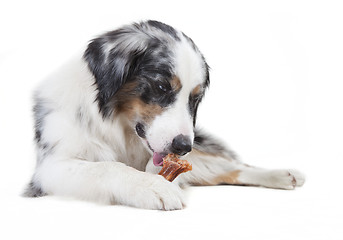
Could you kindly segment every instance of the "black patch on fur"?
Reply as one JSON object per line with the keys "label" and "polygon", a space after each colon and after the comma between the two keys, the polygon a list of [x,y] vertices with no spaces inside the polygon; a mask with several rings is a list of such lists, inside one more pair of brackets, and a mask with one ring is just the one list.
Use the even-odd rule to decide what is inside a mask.
{"label": "black patch on fur", "polygon": [[210,75],[209,70],[210,72],[210,68],[205,59],[203,55],[202,54],[202,58],[205,64],[205,72],[206,70],[205,75],[205,85],[204,83],[205,88],[208,88],[210,84]]}
{"label": "black patch on fur", "polygon": [[[42,138],[42,133],[44,126],[44,122],[45,118],[54,110],[42,99],[37,97],[35,97],[35,104],[33,108],[34,118],[35,124],[34,129],[35,127],[35,139],[38,150],[41,151],[42,155],[41,155],[43,158],[48,155],[52,152],[56,144],[52,144],[44,141]],[[38,163],[39,163],[44,159],[38,159]]]}
{"label": "black patch on fur", "polygon": [[158,81],[148,80],[146,81],[141,81],[139,85],[140,95],[140,97],[142,101],[148,104],[153,103],[153,104],[157,104],[162,107],[166,107],[172,104],[176,99],[177,93],[178,95],[179,90],[173,90],[169,82],[167,81]]}
{"label": "black patch on fur", "polygon": [[194,95],[190,94],[189,97],[189,102],[188,100],[189,106],[188,105],[189,111],[193,119],[193,126],[197,125],[196,124],[196,120],[198,107],[202,99],[203,95],[197,94],[198,95]]}
{"label": "black patch on fur", "polygon": [[107,34],[94,40],[89,44],[84,56],[92,73],[95,77],[98,91],[97,100],[99,108],[104,117],[110,115],[112,109],[108,104],[109,101],[124,83],[134,74],[136,69],[139,67],[138,60],[143,54],[143,52],[137,49],[129,52],[114,48],[109,52],[106,58],[103,49],[111,38],[120,37],[123,33],[123,31],[118,30]]}
{"label": "black patch on fur", "polygon": [[233,159],[237,160],[238,158],[236,154],[230,149],[224,145],[219,141],[213,137],[203,132],[198,129],[195,129],[194,134],[195,134],[193,148],[203,152],[215,155],[220,155]]}
{"label": "black patch on fur", "polygon": [[35,139],[37,143],[40,143],[41,141],[41,134],[45,117],[52,112],[52,111],[53,110],[46,106],[46,105],[43,100],[39,98],[35,98],[35,104],[33,108],[34,117],[35,127],[34,125],[35,133]]}
{"label": "black patch on fur", "polygon": [[32,180],[28,185],[23,194],[24,197],[41,197],[47,195],[47,193],[46,193],[42,190],[40,186],[37,186],[37,184],[35,184]]}

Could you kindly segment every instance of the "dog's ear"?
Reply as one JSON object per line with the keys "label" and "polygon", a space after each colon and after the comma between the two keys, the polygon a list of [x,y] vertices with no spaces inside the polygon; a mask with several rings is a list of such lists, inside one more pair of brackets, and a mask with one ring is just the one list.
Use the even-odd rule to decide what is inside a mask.
{"label": "dog's ear", "polygon": [[91,41],[88,46],[83,56],[92,74],[94,75],[98,91],[97,100],[100,111],[104,117],[109,116],[113,110],[113,106],[110,106],[110,102],[114,95],[121,87],[125,83],[131,79],[135,72],[139,67],[139,59],[144,53],[145,48],[142,42],[137,41],[133,35],[131,39],[126,36],[130,33],[122,29],[120,29],[115,31],[109,32]]}

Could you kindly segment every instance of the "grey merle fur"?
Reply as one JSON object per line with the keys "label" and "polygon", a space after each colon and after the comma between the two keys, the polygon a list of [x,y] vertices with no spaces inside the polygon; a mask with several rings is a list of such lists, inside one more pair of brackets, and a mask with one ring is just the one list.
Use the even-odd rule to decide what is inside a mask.
{"label": "grey merle fur", "polygon": [[[42,139],[42,133],[44,129],[44,124],[45,118],[54,110],[47,105],[50,105],[36,95],[34,99],[35,103],[33,109],[35,125],[35,140],[37,147],[37,149],[40,153],[37,158],[37,164],[40,164],[46,156],[52,152],[55,146],[54,144],[46,142]],[[30,182],[27,186],[22,196],[29,197],[38,197],[46,195],[41,188],[34,180],[34,175]]]}
{"label": "grey merle fur", "polygon": [[193,148],[203,152],[215,155],[221,155],[228,158],[238,160],[238,157],[235,152],[231,150],[216,139],[214,138],[210,135],[199,129],[195,129],[194,134],[195,134]]}
{"label": "grey merle fur", "polygon": [[44,101],[44,100],[37,97],[34,98],[35,104],[33,108],[33,109],[35,124],[35,139],[38,144],[41,143],[41,134],[44,122],[45,117],[52,112],[52,109],[51,109],[45,105],[47,105]]}
{"label": "grey merle fur", "polygon": [[[179,41],[176,31],[170,26],[154,21],[149,21],[123,27],[114,31],[106,33],[91,41],[88,46],[84,54],[84,58],[88,64],[89,69],[93,74],[95,78],[98,91],[97,100],[99,108],[105,118],[113,113],[114,107],[111,103],[111,100],[123,84],[137,79],[138,77],[145,81],[165,81],[172,78],[174,72],[173,59],[173,54],[169,49],[169,45],[171,41]],[[142,94],[142,98],[145,102],[154,101],[159,103],[163,106],[167,106],[168,102],[163,99],[158,100],[148,98],[149,93]],[[146,29],[151,27],[167,33],[162,35]],[[173,97],[168,101],[173,102]]]}
{"label": "grey merle fur", "polygon": [[33,179],[32,179],[30,183],[27,186],[23,194],[24,197],[41,197],[47,195],[47,193],[46,193],[35,183]]}
{"label": "grey merle fur", "polygon": [[[177,31],[169,25],[155,21],[148,21],[126,26],[99,36],[90,42],[83,56],[96,80],[96,85],[98,90],[97,101],[100,111],[104,117],[110,116],[113,112],[115,108],[113,97],[123,84],[133,81],[140,81],[136,91],[144,102],[149,103],[157,103],[162,107],[166,107],[174,102],[177,93],[170,91],[170,85],[168,83],[174,75],[173,54],[169,45],[181,40]],[[209,68],[203,56],[201,55],[204,61],[206,73],[205,80],[205,87],[209,86]],[[184,37],[188,40],[196,51],[201,53],[191,39],[182,33]],[[196,105],[192,111],[196,117]],[[160,86],[166,91],[162,92]]]}

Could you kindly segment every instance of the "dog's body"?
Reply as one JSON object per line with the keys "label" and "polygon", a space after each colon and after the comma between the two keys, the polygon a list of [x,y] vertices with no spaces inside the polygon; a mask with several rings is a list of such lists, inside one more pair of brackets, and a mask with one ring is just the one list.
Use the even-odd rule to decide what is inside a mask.
{"label": "dog's body", "polygon": [[[41,85],[35,95],[35,104],[34,111],[38,159],[35,173],[25,193],[28,196],[42,196],[48,194],[62,195],[108,203],[115,203],[150,209],[181,209],[184,204],[180,185],[192,184],[197,185],[233,184],[262,186],[274,188],[291,189],[304,183],[304,177],[296,170],[266,170],[249,166],[240,162],[233,152],[211,137],[195,129],[196,111],[199,104],[209,83],[208,65],[198,49],[189,37],[169,26],[154,20],[126,26],[115,31],[109,32],[91,41],[83,55],[69,63]],[[193,170],[180,175],[172,184],[156,173],[160,170],[163,156],[171,152],[182,155],[193,165]]]}

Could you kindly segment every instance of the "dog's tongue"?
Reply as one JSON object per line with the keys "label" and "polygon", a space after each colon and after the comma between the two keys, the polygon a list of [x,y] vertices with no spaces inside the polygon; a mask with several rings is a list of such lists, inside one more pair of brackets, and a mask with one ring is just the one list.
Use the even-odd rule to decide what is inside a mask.
{"label": "dog's tongue", "polygon": [[163,158],[164,156],[156,152],[154,152],[153,155],[153,164],[156,166],[161,166],[163,163]]}

